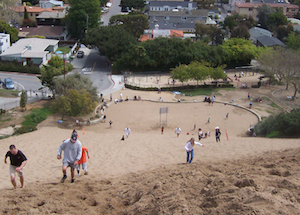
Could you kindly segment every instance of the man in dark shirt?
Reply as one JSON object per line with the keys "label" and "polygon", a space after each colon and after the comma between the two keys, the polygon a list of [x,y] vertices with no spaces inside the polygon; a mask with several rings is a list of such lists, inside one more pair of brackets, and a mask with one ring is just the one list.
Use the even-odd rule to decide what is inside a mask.
{"label": "man in dark shirt", "polygon": [[27,161],[27,160],[26,156],[19,150],[15,148],[17,147],[14,145],[10,145],[9,149],[11,149],[6,153],[4,162],[7,164],[7,157],[10,157],[10,170],[11,182],[16,190],[16,183],[15,176],[17,172],[20,178],[21,186],[22,189],[24,186],[24,178],[22,168],[26,165]]}

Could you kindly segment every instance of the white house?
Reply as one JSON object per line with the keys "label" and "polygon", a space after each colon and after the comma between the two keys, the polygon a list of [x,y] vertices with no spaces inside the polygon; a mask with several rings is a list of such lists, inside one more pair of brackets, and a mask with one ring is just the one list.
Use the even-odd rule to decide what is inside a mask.
{"label": "white house", "polygon": [[23,65],[27,65],[30,62],[34,63],[33,64],[41,66],[51,59],[52,54],[53,52],[54,54],[58,47],[58,44],[59,40],[48,39],[34,38],[24,38],[26,39],[21,39],[19,40],[15,43],[7,50],[4,53],[0,54],[1,60],[9,61],[13,61],[15,60],[19,62],[23,63]]}
{"label": "white house", "polygon": [[62,7],[63,7],[63,1],[51,0],[40,0],[39,3],[40,7],[43,8],[52,8],[57,6]]}
{"label": "white house", "polygon": [[5,51],[9,49],[10,45],[10,36],[9,34],[1,33],[0,34],[0,54],[4,53]]}
{"label": "white house", "polygon": [[180,10],[196,10],[197,8],[197,2],[191,2],[181,1],[183,2],[175,1],[150,1],[149,3],[149,7],[150,11],[163,11]]}

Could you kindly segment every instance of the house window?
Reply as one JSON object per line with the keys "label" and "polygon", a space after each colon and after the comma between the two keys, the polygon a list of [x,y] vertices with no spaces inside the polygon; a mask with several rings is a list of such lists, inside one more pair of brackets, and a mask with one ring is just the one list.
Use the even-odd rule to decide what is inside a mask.
{"label": "house window", "polygon": [[293,12],[295,12],[295,9],[290,10]]}
{"label": "house window", "polygon": [[165,8],[165,11],[169,11],[169,9],[167,8]]}
{"label": "house window", "polygon": [[170,17],[169,16],[165,16],[164,19],[165,20],[170,20]]}
{"label": "house window", "polygon": [[188,18],[186,17],[181,17],[181,20],[186,20]]}
{"label": "house window", "polygon": [[31,18],[33,15],[33,13],[30,13]]}
{"label": "house window", "polygon": [[252,8],[249,8],[249,11],[252,11]]}

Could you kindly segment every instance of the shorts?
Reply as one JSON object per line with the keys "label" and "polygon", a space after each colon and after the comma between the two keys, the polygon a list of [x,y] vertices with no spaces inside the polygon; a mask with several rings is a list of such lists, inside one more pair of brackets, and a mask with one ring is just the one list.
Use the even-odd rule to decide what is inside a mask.
{"label": "shorts", "polygon": [[63,166],[70,167],[73,169],[76,169],[78,165],[74,165],[74,163],[70,163],[66,161],[63,161]]}
{"label": "shorts", "polygon": [[23,169],[19,172],[16,171],[16,168],[19,168],[16,166],[10,165],[10,176],[15,176],[17,172],[19,176],[19,177],[23,177]]}
{"label": "shorts", "polygon": [[87,169],[87,163],[85,162],[86,163],[78,164],[77,166],[77,170],[80,170],[80,165],[82,165],[82,168],[86,173]]}

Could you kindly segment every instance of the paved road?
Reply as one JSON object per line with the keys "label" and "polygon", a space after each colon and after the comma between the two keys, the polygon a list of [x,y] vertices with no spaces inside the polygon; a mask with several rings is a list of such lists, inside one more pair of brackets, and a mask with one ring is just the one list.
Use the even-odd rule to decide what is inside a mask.
{"label": "paved road", "polygon": [[121,13],[121,7],[119,7],[120,1],[121,0],[114,0],[110,2],[112,3],[112,4],[111,8],[110,8],[108,13],[102,15],[102,19],[104,27],[105,26],[107,26],[109,22],[110,17]]}

